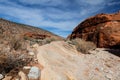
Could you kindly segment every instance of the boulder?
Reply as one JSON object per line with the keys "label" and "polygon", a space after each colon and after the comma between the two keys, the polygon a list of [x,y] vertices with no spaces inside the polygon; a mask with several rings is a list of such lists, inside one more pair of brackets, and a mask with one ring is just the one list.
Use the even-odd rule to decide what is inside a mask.
{"label": "boulder", "polygon": [[28,78],[31,80],[39,80],[40,78],[41,73],[39,68],[35,66],[31,67],[31,68],[28,74]]}
{"label": "boulder", "polygon": [[81,38],[87,41],[91,41],[95,43],[98,46],[96,47],[113,48],[119,48],[120,46],[120,12],[112,14],[99,14],[93,17],[91,17],[87,19],[81,23],[73,30],[72,34],[68,36],[68,40],[69,39]]}
{"label": "boulder", "polygon": [[4,77],[1,73],[0,76],[0,80],[4,78]]}
{"label": "boulder", "polygon": [[[2,80],[12,80],[12,76],[5,76],[5,78],[3,79]],[[0,80],[1,80],[1,79]]]}
{"label": "boulder", "polygon": [[21,71],[17,74],[20,76],[20,80],[28,80],[26,74],[23,72]]}

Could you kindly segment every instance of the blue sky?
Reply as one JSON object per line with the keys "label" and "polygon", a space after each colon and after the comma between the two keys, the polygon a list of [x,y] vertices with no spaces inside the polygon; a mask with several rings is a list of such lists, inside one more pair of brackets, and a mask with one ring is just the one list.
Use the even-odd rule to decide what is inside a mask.
{"label": "blue sky", "polygon": [[65,37],[67,37],[78,24],[82,21],[91,16],[95,15],[99,13],[113,13],[118,11],[119,9],[120,11],[120,0],[0,0],[0,17],[9,20],[16,22],[30,25],[42,28],[50,31],[58,35]]}

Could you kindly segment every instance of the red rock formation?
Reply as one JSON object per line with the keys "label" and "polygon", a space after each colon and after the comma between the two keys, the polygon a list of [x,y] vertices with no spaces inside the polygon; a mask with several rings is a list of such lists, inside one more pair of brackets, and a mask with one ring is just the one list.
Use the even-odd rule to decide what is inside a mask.
{"label": "red rock formation", "polygon": [[51,37],[48,35],[39,34],[28,32],[29,33],[25,33],[24,36],[36,39],[43,39]]}
{"label": "red rock formation", "polygon": [[93,17],[91,17],[87,19],[77,26],[73,31],[71,35],[70,34],[68,38],[72,39],[77,38],[81,38],[87,41],[91,41],[95,43],[98,47],[105,47],[107,48],[114,47],[114,48],[119,46],[120,48],[120,12],[113,14],[99,14]]}

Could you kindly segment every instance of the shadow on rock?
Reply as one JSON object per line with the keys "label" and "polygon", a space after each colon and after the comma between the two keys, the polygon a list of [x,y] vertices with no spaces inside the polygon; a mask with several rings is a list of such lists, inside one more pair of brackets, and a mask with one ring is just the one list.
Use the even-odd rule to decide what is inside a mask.
{"label": "shadow on rock", "polygon": [[120,57],[120,49],[108,49],[104,51],[107,51],[119,57]]}

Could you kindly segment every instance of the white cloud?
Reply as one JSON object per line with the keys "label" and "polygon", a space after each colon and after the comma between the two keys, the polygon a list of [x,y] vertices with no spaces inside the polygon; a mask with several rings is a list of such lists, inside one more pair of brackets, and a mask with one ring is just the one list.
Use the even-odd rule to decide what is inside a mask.
{"label": "white cloud", "polygon": [[[91,14],[98,11],[99,10],[104,8],[104,5],[98,6],[96,5],[106,3],[106,1],[102,0],[76,0],[79,5],[76,4],[71,2],[71,5],[70,2],[65,2],[69,0],[18,0],[24,4],[30,4],[31,6],[36,5],[45,5],[46,7],[47,8],[36,7],[38,8],[29,7],[21,5],[18,5],[15,1],[11,2],[8,0],[0,0],[0,14],[3,14],[15,17],[15,18],[19,19],[19,22],[26,24],[27,24],[40,27],[50,27],[59,29],[59,31],[72,31],[75,26],[77,26],[77,24],[85,18]],[[63,5],[65,9],[71,7],[72,4],[75,4],[74,9],[77,9],[75,10],[68,10],[60,9],[54,6],[63,7]],[[61,33],[62,37],[64,35],[68,36],[67,35],[66,33]],[[91,4],[88,6],[86,6],[86,4]],[[58,34],[58,31],[56,31],[54,32]],[[2,4],[2,3],[6,3],[7,5]],[[49,7],[49,6],[53,6],[54,7]]]}
{"label": "white cloud", "polygon": [[[65,4],[69,3],[69,0],[19,0],[20,2],[29,4],[33,5],[34,4],[40,4],[44,5],[42,4],[47,5],[53,5],[51,6],[57,5],[61,5],[65,3],[62,2],[68,2],[66,3]],[[76,1],[81,4],[82,3],[86,3],[84,4],[88,3],[86,4],[96,5],[100,4],[106,1],[104,0],[74,0]]]}
{"label": "white cloud", "polygon": [[109,6],[116,5],[118,5],[119,4],[120,6],[120,1],[116,2],[114,2],[106,4]]}
{"label": "white cloud", "polygon": [[105,2],[105,0],[81,0],[85,3],[87,3],[92,5],[96,5],[101,4]]}
{"label": "white cloud", "polygon": [[[58,5],[63,5],[64,3],[63,2],[66,2],[66,0],[19,0],[21,2],[25,4],[30,4],[30,5],[46,5],[46,6],[58,6]],[[66,4],[66,5],[68,5]],[[64,6],[66,6],[64,5]]]}
{"label": "white cloud", "polygon": [[[73,26],[76,26],[77,23],[74,21],[67,21],[55,22],[47,20],[44,20],[44,16],[42,15],[41,11],[37,11],[36,9],[36,11],[33,9],[31,10],[19,8],[6,6],[0,6],[0,8],[1,12],[0,13],[2,12],[6,12],[3,14],[9,15],[15,17],[16,17],[22,21],[20,22],[24,22],[23,23],[35,26],[42,27],[43,26],[57,28],[63,30],[67,30],[65,31],[69,30],[72,30]],[[52,15],[51,17],[53,17]]]}

